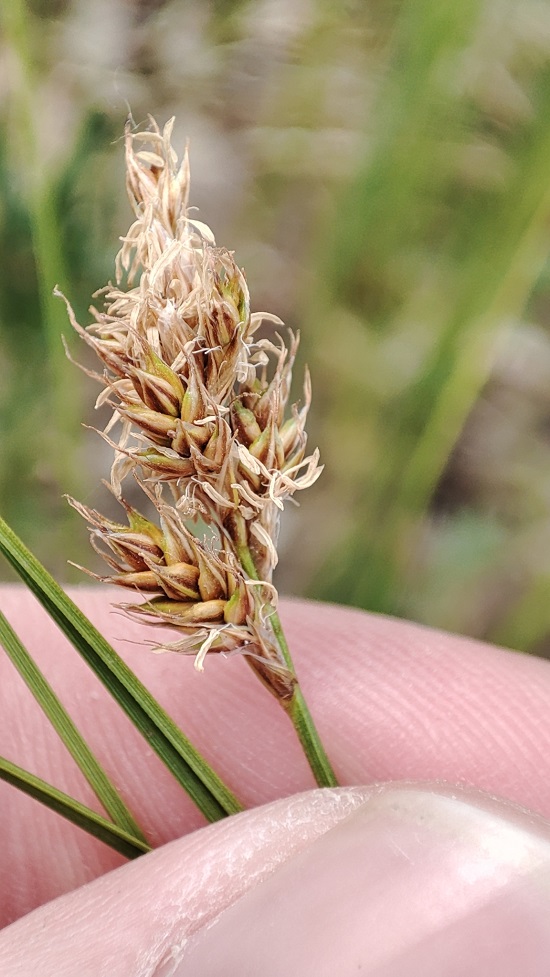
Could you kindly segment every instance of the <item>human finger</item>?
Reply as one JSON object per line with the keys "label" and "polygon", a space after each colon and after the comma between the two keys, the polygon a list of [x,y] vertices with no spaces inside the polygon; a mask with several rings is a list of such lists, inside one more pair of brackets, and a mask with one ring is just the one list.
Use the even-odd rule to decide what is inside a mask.
{"label": "human finger", "polygon": [[265,977],[354,977],[359,972],[367,977],[511,977],[547,977],[550,946],[547,905],[550,885],[550,830],[547,822],[483,795],[412,785],[390,785],[368,790],[315,791],[257,809],[187,836],[31,913],[0,934],[0,971],[7,977],[76,977],[225,977],[261,974]]}
{"label": "human finger", "polygon": [[[477,786],[550,815],[550,736],[546,719],[550,705],[550,671],[547,663],[411,625],[342,608],[295,602],[283,604],[282,610],[303,687],[342,784],[401,779],[439,779]],[[190,662],[175,655],[156,656],[123,640],[144,638],[144,630],[111,612],[102,590],[75,591],[76,600],[101,628],[248,807],[308,788],[312,779],[289,722],[277,703],[260,687],[241,658],[210,660],[203,675],[195,673]],[[2,593],[5,609],[114,779],[155,846],[203,824],[199,814],[72,649],[23,589],[10,587]],[[5,854],[2,861],[3,919],[9,920],[121,863],[119,856],[11,788],[3,787]],[[3,703],[0,752],[92,805],[89,789],[9,662],[1,658]]]}

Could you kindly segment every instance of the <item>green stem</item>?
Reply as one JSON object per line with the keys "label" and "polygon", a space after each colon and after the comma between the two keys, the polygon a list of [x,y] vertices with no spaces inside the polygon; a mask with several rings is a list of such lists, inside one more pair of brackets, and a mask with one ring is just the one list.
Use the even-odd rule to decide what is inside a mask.
{"label": "green stem", "polygon": [[[319,787],[334,787],[339,785],[300,687],[297,681],[292,697],[287,701],[279,700],[293,724],[307,760]],[[286,665],[294,676],[295,670],[280,618],[274,607],[269,616],[273,632]],[[245,532],[237,532],[237,552],[241,565],[250,578],[256,580],[260,579],[250,549],[244,540]]]}
{"label": "green stem", "polygon": [[61,484],[66,484],[69,478],[73,483],[77,474],[70,462],[68,448],[74,441],[79,429],[78,392],[77,384],[72,378],[60,337],[66,325],[65,309],[53,293],[56,284],[62,290],[67,287],[68,277],[61,230],[48,167],[42,156],[36,129],[36,104],[40,83],[31,44],[32,17],[26,0],[11,0],[10,4],[5,4],[0,15],[6,35],[19,62],[20,78],[14,94],[14,115],[17,119],[18,149],[23,183],[29,214],[44,334],[48,355],[49,405],[57,439],[61,439],[66,450],[56,450],[50,460],[56,467],[56,474]]}
{"label": "green stem", "polygon": [[[297,683],[291,700],[283,705],[293,724],[316,781],[320,787],[333,787],[339,785],[327,755],[299,684]],[[294,673],[294,668],[288,645],[278,613],[274,610],[270,617],[272,628],[288,668]]]}

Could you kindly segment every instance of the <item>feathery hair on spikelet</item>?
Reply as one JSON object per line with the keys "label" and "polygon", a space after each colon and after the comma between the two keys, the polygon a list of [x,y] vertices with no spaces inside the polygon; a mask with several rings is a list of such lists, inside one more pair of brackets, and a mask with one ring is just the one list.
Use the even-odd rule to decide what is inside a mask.
{"label": "feathery hair on spikelet", "polygon": [[[207,652],[243,650],[264,681],[279,698],[291,698],[295,681],[272,637],[268,611],[277,602],[272,582],[280,514],[287,499],[315,482],[321,471],[317,451],[306,457],[305,423],[312,395],[307,371],[302,405],[287,409],[298,338],[289,332],[288,344],[277,333],[274,339],[254,338],[262,321],[283,325],[275,315],[251,313],[247,283],[231,252],[217,246],[208,226],[188,216],[189,166],[187,152],[180,164],[171,144],[173,118],[161,131],[153,119],[147,132],[126,131],[127,191],[135,217],[116,259],[116,284],[102,289],[103,308],[91,308],[94,321],[84,330],[68,305],[72,325],[103,363],[103,372],[91,374],[104,385],[97,406],[108,404],[114,413],[102,435],[114,449],[110,488],[126,511],[126,523],[117,524],[74,500],[69,500],[89,524],[92,543],[113,573],[97,578],[145,596],[145,602],[122,604],[128,614],[178,631],[178,641],[163,647],[195,655],[199,669]],[[122,483],[131,473],[154,505],[159,521],[151,523],[124,499]],[[212,541],[200,540],[191,530],[198,516],[210,529]],[[118,427],[118,441],[110,435]]]}

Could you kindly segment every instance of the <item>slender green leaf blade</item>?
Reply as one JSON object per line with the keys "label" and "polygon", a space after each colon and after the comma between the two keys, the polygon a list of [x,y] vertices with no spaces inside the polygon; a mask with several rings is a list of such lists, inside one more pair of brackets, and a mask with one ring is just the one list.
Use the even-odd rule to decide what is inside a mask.
{"label": "slender green leaf blade", "polygon": [[38,667],[1,611],[0,612],[0,642],[14,665],[41,707],[95,793],[100,802],[114,822],[126,831],[142,841],[146,840],[140,828],[107,775],[62,704]]}
{"label": "slender green leaf blade", "polygon": [[134,858],[151,850],[147,843],[107,820],[86,806],[41,779],[4,758],[0,756],[0,778],[33,797],[128,858]]}
{"label": "slender green leaf blade", "polygon": [[208,820],[214,821],[243,809],[239,802],[132,671],[4,521],[0,517],[0,550],[19,575],[98,677],[180,784],[189,794]]}

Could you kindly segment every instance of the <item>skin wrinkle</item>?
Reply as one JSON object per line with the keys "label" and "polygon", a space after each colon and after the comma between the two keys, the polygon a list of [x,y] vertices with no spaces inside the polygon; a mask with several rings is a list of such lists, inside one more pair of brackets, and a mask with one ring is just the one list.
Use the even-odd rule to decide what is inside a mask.
{"label": "skin wrinkle", "polygon": [[[391,771],[396,757],[401,754],[402,760],[400,775],[404,777],[415,777],[416,756],[410,757],[409,746],[412,732],[423,741],[425,754],[439,754],[442,743],[451,748],[456,742],[456,728],[445,729],[441,725],[441,708],[439,699],[431,701],[427,680],[417,691],[409,682],[405,690],[395,689],[391,681],[385,684],[381,695],[379,685],[374,682],[366,694],[360,710],[358,697],[350,706],[354,715],[366,715],[373,731],[369,736],[369,773],[376,779],[385,779],[392,775]],[[461,724],[461,735],[467,733],[467,727]]]}
{"label": "skin wrinkle", "polygon": [[[499,695],[491,691],[491,685],[471,655],[457,658],[455,663],[447,651],[445,672],[439,668],[442,656],[436,642],[427,665],[433,666],[436,674],[435,683],[429,669],[424,669],[426,663],[421,657],[416,679],[417,696],[408,681],[401,700],[396,704],[391,682],[394,678],[393,668],[389,674],[389,681],[382,694],[376,673],[382,654],[375,634],[372,640],[373,651],[369,661],[371,673],[370,689],[372,698],[379,697],[385,711],[386,724],[378,728],[376,738],[370,740],[375,750],[378,744],[382,744],[386,756],[393,755],[398,744],[398,731],[391,713],[394,708],[409,732],[409,737],[417,734],[419,726],[417,722],[418,713],[410,709],[410,701],[416,697],[423,713],[434,707],[439,725],[443,717],[442,702],[447,713],[444,720],[448,724],[444,732],[449,743],[456,741],[456,735],[460,737],[461,748],[466,745],[470,723],[464,721],[464,709],[470,713],[475,727],[482,719],[481,733],[485,741],[480,756],[479,745],[479,730],[472,744],[470,763],[481,768],[488,747],[495,747],[498,751],[508,745],[504,742],[499,743],[491,731],[495,725],[506,730],[509,714],[498,715],[498,705],[504,698],[510,698],[510,681],[504,682]],[[532,722],[533,706],[542,708],[541,695],[526,674],[527,697],[524,703],[514,702],[514,712],[524,731]],[[454,689],[451,703],[441,694],[441,673],[445,676],[447,687]],[[462,670],[475,678],[476,682],[469,685],[463,681]],[[415,776],[414,768],[400,768],[399,775]],[[488,656],[495,654],[506,656],[511,664],[515,656],[509,653],[488,651]],[[424,760],[429,760],[432,750],[429,743],[424,743]],[[441,736],[434,745],[441,761]],[[402,649],[393,647],[393,655],[402,658]],[[368,705],[354,714],[360,716],[368,712]],[[375,763],[370,764],[378,773],[385,774]],[[409,654],[414,648],[414,642],[409,640]],[[403,708],[409,711],[404,723]],[[452,643],[461,644],[460,639],[451,639]],[[541,663],[533,661],[537,671]],[[539,737],[540,731],[534,730],[533,735]],[[463,641],[465,648],[473,647]],[[434,631],[434,640],[439,637]],[[374,627],[379,622],[374,619]],[[357,701],[356,696],[352,709]]]}
{"label": "skin wrinkle", "polygon": [[[507,693],[506,687],[499,687],[500,683],[494,683],[488,688],[476,683],[467,684],[464,674],[460,674],[454,684],[456,700],[452,705],[461,733],[460,749],[462,756],[468,755],[471,763],[475,765],[478,761],[480,740],[484,741],[484,752],[490,751],[497,763],[499,757],[506,757],[506,770],[510,772],[510,757],[514,757],[516,771],[520,773],[529,753],[528,742],[524,743],[518,757],[517,743],[522,742],[525,715],[530,707],[527,702],[524,707],[524,715],[518,714],[513,709],[498,715],[498,704]],[[441,684],[434,681],[428,692],[433,695],[440,695]],[[480,776],[479,783],[490,788],[490,781],[486,783],[482,764],[480,764]],[[456,740],[455,734],[447,730],[447,741]],[[486,712],[492,716],[488,722],[483,719]],[[441,740],[436,738],[435,747],[440,748]],[[418,692],[415,698],[420,702],[420,696]],[[482,728],[477,728],[480,721]]]}

